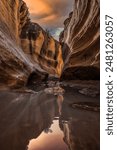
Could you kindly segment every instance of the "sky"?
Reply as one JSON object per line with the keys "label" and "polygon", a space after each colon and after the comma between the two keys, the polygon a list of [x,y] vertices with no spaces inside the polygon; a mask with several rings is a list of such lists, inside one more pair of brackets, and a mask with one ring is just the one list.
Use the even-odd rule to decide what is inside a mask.
{"label": "sky", "polygon": [[69,13],[72,11],[73,5],[73,1],[75,0],[24,0],[29,8],[30,16],[32,21],[37,23],[41,25],[44,29],[48,29],[53,36],[54,36],[57,40],[60,33],[63,29],[63,23],[66,18],[68,18]]}

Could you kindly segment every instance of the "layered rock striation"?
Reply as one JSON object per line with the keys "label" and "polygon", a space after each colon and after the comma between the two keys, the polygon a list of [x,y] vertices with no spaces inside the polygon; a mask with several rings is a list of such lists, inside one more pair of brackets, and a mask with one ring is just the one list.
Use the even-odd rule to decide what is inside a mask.
{"label": "layered rock striation", "polygon": [[64,25],[64,30],[60,36],[60,42],[56,41],[50,34],[48,31],[44,31],[38,24],[31,22],[29,14],[28,8],[23,0],[11,0],[7,1],[5,0],[1,0],[0,3],[1,8],[0,11],[0,87],[5,85],[5,87],[20,87],[27,84],[28,81],[35,78],[39,80],[40,82],[47,79],[48,74],[59,78],[61,75],[61,79],[65,80],[78,79],[99,79],[99,73],[100,75],[99,66],[99,48],[100,34],[99,30],[100,24],[100,17],[99,0],[75,0],[73,11],[69,14],[69,18],[65,20]]}
{"label": "layered rock striation", "polygon": [[18,10],[19,10],[20,1],[14,0],[7,1],[5,0],[1,0],[0,3],[1,8],[0,11],[0,86],[9,86],[11,87],[17,85],[24,84],[24,83],[29,75],[33,70],[33,65],[25,54],[24,54],[19,45],[20,40],[19,39],[19,14]]}
{"label": "layered rock striation", "polygon": [[11,87],[19,87],[25,85],[32,74],[37,75],[39,80],[42,81],[46,78],[48,73],[59,77],[63,66],[62,55],[61,45],[55,40],[54,40],[52,36],[45,32],[40,26],[36,24],[31,22],[30,19],[28,9],[25,3],[21,0],[11,0],[7,1],[5,0],[1,0],[0,3],[0,8],[1,6],[0,13],[0,86]]}
{"label": "layered rock striation", "polygon": [[60,37],[60,41],[62,45],[63,51],[63,57],[65,61],[65,63],[64,70],[62,75],[62,79],[99,79],[99,75],[100,59],[100,5],[99,0],[75,0],[73,11],[69,14],[69,18],[66,19],[64,23],[64,31],[61,33]]}
{"label": "layered rock striation", "polygon": [[62,50],[61,46],[58,41],[57,41],[52,37],[48,31],[45,32],[38,24],[30,22],[31,23],[26,24],[22,30],[20,37],[21,39],[21,46],[23,50],[27,55],[31,56],[31,58],[45,70],[50,74],[51,74],[54,76],[58,76],[58,78],[61,74],[63,67]]}
{"label": "layered rock striation", "polygon": [[28,9],[25,3],[22,1],[20,8],[20,23],[21,33],[20,31],[21,46],[23,50],[26,54],[30,55],[33,60],[47,72],[55,76],[60,76],[63,68],[62,50],[60,43],[53,38],[50,34],[48,30],[44,31],[38,24],[31,22],[29,18],[29,14]]}

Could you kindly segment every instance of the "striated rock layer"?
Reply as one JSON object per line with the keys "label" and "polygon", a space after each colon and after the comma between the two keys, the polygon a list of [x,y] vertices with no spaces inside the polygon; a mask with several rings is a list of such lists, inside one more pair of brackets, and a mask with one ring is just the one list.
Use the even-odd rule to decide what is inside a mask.
{"label": "striated rock layer", "polygon": [[[37,24],[29,21],[29,19],[28,15],[29,15],[27,7],[25,3],[23,2],[22,1],[20,8],[20,25],[22,30],[21,30],[20,34],[21,42],[21,46],[23,50],[26,54],[30,55],[33,60],[38,64],[45,70],[50,74],[60,77],[63,67],[62,50],[61,46],[58,41],[57,41],[50,35],[49,31],[45,31]],[[24,22],[25,20],[25,24]]]}
{"label": "striated rock layer", "polygon": [[28,78],[29,78],[34,75],[38,76],[38,80],[42,81],[43,80],[47,77],[47,73],[53,74],[55,76],[60,76],[63,65],[62,56],[62,52],[60,44],[56,41],[38,25],[33,23],[30,21],[28,9],[25,3],[21,0],[11,0],[7,1],[5,0],[1,0],[0,3],[0,8],[1,6],[0,13],[0,87],[5,85],[5,87],[18,87],[24,85],[28,82]]}
{"label": "striated rock layer", "polygon": [[19,87],[27,84],[31,80],[35,79],[41,81],[46,80],[49,74],[56,77],[60,77],[65,80],[68,79],[99,79],[99,46],[100,36],[99,29],[100,23],[99,12],[100,14],[99,5],[99,0],[75,0],[73,12],[70,13],[69,18],[65,20],[64,25],[64,30],[60,36],[60,42],[56,41],[50,34],[48,31],[44,31],[38,24],[31,22],[26,4],[23,0],[11,0],[7,1],[5,0],[1,0],[0,5],[1,9],[0,10],[0,87],[5,85],[5,87]]}
{"label": "striated rock layer", "polygon": [[30,22],[31,23],[26,24],[24,28],[23,28],[20,36],[21,40],[21,44],[22,48],[26,54],[27,54],[37,63],[45,70],[50,74],[54,75],[55,76],[60,76],[63,68],[62,50],[61,46],[58,41],[55,40],[49,33],[50,32],[45,32],[38,24]]}
{"label": "striated rock layer", "polygon": [[64,25],[64,31],[61,33],[60,38],[60,42],[62,43],[63,47],[63,57],[65,61],[65,65],[63,73],[61,78],[64,79],[99,79],[100,71],[99,72],[100,60],[100,56],[99,58],[100,50],[100,9],[100,5],[99,0],[75,0],[73,11],[69,14],[69,18],[65,20]]}

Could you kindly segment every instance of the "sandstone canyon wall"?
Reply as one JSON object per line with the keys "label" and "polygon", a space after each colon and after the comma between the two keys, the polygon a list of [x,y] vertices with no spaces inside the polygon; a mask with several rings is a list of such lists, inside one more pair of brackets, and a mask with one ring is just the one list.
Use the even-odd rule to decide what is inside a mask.
{"label": "sandstone canyon wall", "polygon": [[69,18],[66,19],[64,23],[64,30],[61,34],[60,37],[60,41],[63,46],[63,57],[65,61],[65,63],[64,70],[62,75],[62,79],[99,79],[99,75],[100,73],[99,69],[100,65],[100,4],[99,0],[75,0],[73,10],[74,11],[69,14]]}
{"label": "sandstone canyon wall", "polygon": [[58,77],[65,80],[68,79],[99,79],[99,46],[100,36],[99,29],[100,23],[99,12],[100,14],[99,5],[99,0],[75,0],[73,11],[70,13],[69,18],[65,20],[64,25],[64,30],[60,36],[60,42],[56,41],[49,33],[48,31],[44,31],[38,24],[31,22],[28,9],[25,2],[22,0],[11,0],[7,1],[5,0],[1,0],[0,3],[0,65],[0,86],[4,87],[4,85],[8,87],[19,87],[27,84],[29,77],[34,74],[41,81],[45,80],[49,74]]}
{"label": "sandstone canyon wall", "polygon": [[39,80],[41,81],[46,78],[48,73],[53,75],[56,76],[60,76],[62,69],[63,66],[62,55],[61,45],[57,41],[53,39],[53,37],[44,31],[40,26],[36,24],[31,22],[30,19],[28,9],[25,3],[21,0],[11,0],[7,1],[5,0],[1,0],[0,3],[0,57],[0,86],[14,87],[18,86],[18,87],[26,84],[29,77],[32,73],[36,73],[38,77]]}
{"label": "sandstone canyon wall", "polygon": [[[45,70],[50,74],[52,74],[55,76],[60,76],[63,68],[63,66],[62,51],[61,46],[58,41],[57,41],[50,35],[49,31],[44,31],[38,24],[28,21],[29,20],[28,18],[29,14],[28,9],[25,3],[23,1],[20,10],[20,19],[22,24],[24,24],[24,20],[26,20],[25,24],[22,29],[21,32],[20,36],[21,42],[21,46],[24,52],[32,57],[33,60],[39,64],[39,66]],[[21,26],[22,28],[22,25]]]}

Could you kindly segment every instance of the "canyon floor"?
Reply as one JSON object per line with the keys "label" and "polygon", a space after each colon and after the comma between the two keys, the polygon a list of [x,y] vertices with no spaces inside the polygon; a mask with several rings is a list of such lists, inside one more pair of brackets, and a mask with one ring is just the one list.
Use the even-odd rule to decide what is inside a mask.
{"label": "canyon floor", "polygon": [[24,149],[33,150],[79,150],[99,150],[100,140],[99,132],[100,130],[100,112],[99,108],[100,104],[99,95],[99,81],[82,81],[79,80],[75,81],[64,82],[52,81],[47,81],[46,83],[42,83],[39,87],[37,83],[24,89],[20,89],[9,91],[1,91],[0,94],[0,140],[0,149],[3,150],[26,150]]}

